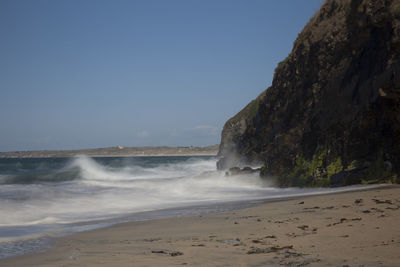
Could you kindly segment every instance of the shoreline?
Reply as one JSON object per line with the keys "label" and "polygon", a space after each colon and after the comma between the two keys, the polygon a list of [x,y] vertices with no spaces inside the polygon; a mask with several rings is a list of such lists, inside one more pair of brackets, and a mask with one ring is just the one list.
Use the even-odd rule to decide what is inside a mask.
{"label": "shoreline", "polygon": [[[64,228],[60,228],[58,231],[38,233],[31,235],[23,236],[15,239],[3,240],[0,242],[9,242],[10,247],[25,247],[17,252],[10,252],[8,257],[1,254],[1,249],[8,250],[7,246],[0,247],[0,260],[34,253],[41,251],[45,248],[48,248],[53,240],[64,237],[83,232],[106,228],[123,223],[146,221],[161,219],[183,217],[201,216],[245,209],[276,202],[292,200],[320,195],[325,195],[340,194],[346,192],[353,192],[371,190],[378,188],[386,188],[392,186],[387,184],[378,184],[376,185],[355,185],[346,187],[330,188],[322,188],[330,191],[322,191],[314,190],[310,192],[301,192],[284,195],[272,195],[268,197],[243,200],[233,200],[214,202],[193,203],[186,206],[168,207],[159,209],[134,212],[114,217],[85,221],[79,221],[67,223]],[[30,248],[29,243],[35,245]]]}
{"label": "shoreline", "polygon": [[[119,266],[174,265],[178,264],[199,265],[269,265],[286,264],[296,262],[318,266],[331,264],[336,265],[340,264],[349,266],[365,264],[394,266],[400,263],[400,257],[397,252],[400,247],[400,231],[398,225],[400,217],[400,186],[389,185],[383,187],[347,192],[339,192],[321,195],[302,196],[284,200],[268,201],[250,208],[197,216],[168,218],[123,223],[100,229],[78,233],[54,240],[54,245],[43,252],[38,252],[0,260],[1,266],[63,266],[67,264],[88,266],[92,265]],[[348,247],[343,247],[343,243],[349,243]]]}

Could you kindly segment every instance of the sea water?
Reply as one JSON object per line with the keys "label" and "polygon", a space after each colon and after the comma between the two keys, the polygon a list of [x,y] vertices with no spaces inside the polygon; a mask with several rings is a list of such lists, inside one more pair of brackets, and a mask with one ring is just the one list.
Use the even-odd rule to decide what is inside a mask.
{"label": "sea water", "polygon": [[277,188],[267,179],[262,179],[256,174],[233,176],[227,176],[225,172],[216,170],[216,158],[203,156],[191,157],[184,156],[166,157],[117,157],[95,158],[82,156],[74,158],[0,159],[0,258],[13,256],[41,248],[49,244],[49,237],[59,236],[106,226],[120,222],[143,220],[166,217],[194,215],[224,211],[255,205],[258,200],[310,194],[316,194],[344,190],[342,189],[321,189]]}

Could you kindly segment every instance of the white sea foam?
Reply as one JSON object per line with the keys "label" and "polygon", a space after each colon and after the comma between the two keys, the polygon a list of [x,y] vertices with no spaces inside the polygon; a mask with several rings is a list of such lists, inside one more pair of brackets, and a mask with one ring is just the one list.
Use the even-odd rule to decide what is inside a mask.
{"label": "white sea foam", "polygon": [[70,172],[78,177],[67,181],[55,183],[10,184],[0,186],[0,193],[5,194],[5,201],[0,201],[0,211],[8,216],[0,216],[0,237],[2,227],[14,227],[32,225],[50,225],[108,218],[145,211],[199,204],[216,203],[230,201],[240,201],[269,198],[309,194],[317,194],[344,190],[348,189],[302,189],[294,188],[284,189],[271,187],[271,184],[255,175],[233,176],[225,176],[224,172],[216,171],[216,159],[192,158],[182,161],[165,162],[144,164],[137,164],[133,161],[121,162],[115,165],[109,164],[102,164],[95,160],[87,157],[80,157],[72,160],[62,171],[66,172],[77,169],[79,172]]}

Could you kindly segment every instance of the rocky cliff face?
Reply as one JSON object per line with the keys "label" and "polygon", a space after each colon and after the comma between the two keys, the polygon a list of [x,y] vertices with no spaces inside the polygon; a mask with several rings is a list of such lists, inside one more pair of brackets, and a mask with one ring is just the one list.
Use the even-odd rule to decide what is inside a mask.
{"label": "rocky cliff face", "polygon": [[377,178],[393,179],[400,174],[400,0],[327,0],[300,33],[289,56],[277,66],[272,84],[267,90],[226,123],[223,130],[219,154],[221,158],[218,164],[219,170],[240,165],[263,165],[262,175],[275,177],[281,185],[315,185],[350,184]]}

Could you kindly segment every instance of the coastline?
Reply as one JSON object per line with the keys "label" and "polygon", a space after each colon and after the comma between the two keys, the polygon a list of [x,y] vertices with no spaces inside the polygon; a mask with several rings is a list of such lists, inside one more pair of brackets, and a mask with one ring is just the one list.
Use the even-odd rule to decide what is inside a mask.
{"label": "coastline", "polygon": [[189,146],[187,147],[169,147],[165,146],[153,147],[121,147],[121,146],[105,148],[84,149],[72,150],[48,150],[26,151],[0,152],[0,159],[17,158],[59,158],[76,157],[81,155],[85,155],[91,157],[136,157],[179,156],[217,156],[219,147],[217,144],[212,146],[200,147]]}
{"label": "coastline", "polygon": [[196,216],[123,223],[101,229],[75,234],[55,240],[53,246],[44,251],[0,260],[2,266],[135,266],[175,265],[214,266],[238,266],[293,265],[306,264],[312,266],[349,266],[372,265],[397,266],[400,262],[400,231],[398,224],[400,217],[400,186],[392,186],[356,191],[313,196],[297,197],[293,199],[270,202],[253,207],[227,212]]}

